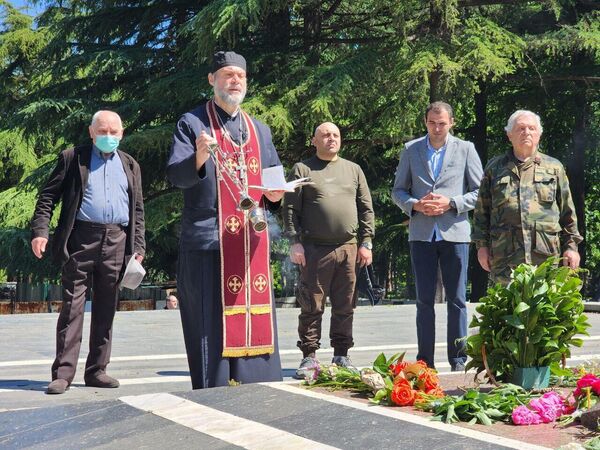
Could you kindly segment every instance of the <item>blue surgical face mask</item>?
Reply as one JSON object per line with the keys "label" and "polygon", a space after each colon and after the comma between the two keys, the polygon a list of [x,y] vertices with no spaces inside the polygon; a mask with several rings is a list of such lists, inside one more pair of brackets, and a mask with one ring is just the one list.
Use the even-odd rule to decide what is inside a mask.
{"label": "blue surgical face mask", "polygon": [[106,153],[111,153],[115,151],[119,146],[120,138],[115,136],[107,135],[97,135],[95,145],[101,152]]}

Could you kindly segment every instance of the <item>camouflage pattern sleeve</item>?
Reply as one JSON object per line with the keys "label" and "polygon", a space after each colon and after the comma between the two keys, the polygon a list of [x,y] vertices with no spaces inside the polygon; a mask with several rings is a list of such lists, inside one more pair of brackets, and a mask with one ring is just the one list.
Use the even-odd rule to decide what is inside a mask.
{"label": "camouflage pattern sleeve", "polygon": [[474,209],[473,222],[473,232],[471,238],[478,249],[482,247],[490,247],[490,239],[491,197],[491,171],[487,166],[479,187],[479,192],[476,204]]}
{"label": "camouflage pattern sleeve", "polygon": [[559,210],[559,222],[561,229],[560,235],[561,249],[563,253],[568,250],[578,251],[578,244],[584,240],[578,230],[576,213],[569,186],[568,178],[563,167],[561,167],[558,173],[558,193],[557,198]]}

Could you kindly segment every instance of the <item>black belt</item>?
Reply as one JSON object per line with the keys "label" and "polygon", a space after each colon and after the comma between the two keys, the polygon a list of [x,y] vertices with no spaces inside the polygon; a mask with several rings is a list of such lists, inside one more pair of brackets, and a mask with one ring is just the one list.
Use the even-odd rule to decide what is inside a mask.
{"label": "black belt", "polygon": [[86,221],[76,220],[73,228],[84,229],[99,229],[126,230],[126,227],[120,224],[106,224],[91,222]]}

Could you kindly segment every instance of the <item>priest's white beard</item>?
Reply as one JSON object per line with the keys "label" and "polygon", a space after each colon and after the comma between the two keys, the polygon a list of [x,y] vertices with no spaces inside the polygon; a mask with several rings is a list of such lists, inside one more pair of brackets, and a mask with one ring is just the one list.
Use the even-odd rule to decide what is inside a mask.
{"label": "priest's white beard", "polygon": [[229,94],[228,92],[221,90],[214,86],[214,92],[217,97],[225,103],[232,106],[238,107],[243,101],[245,97],[246,93],[246,88],[244,88],[242,92],[233,94]]}

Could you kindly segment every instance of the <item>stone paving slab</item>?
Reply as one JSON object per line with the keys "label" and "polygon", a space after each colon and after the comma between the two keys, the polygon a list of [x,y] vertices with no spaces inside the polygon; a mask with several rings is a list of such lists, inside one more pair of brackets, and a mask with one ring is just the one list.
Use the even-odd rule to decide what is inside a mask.
{"label": "stone paving slab", "polygon": [[233,448],[230,444],[199,433],[156,416],[142,412],[117,400],[26,410],[0,414],[0,448],[15,449],[48,449],[117,448],[164,448],[175,449],[208,448],[214,449]]}
{"label": "stone paving slab", "polygon": [[[440,448],[453,450],[506,449],[492,440],[488,442],[421,426],[394,418],[373,414],[367,411],[310,398],[300,394],[283,392],[266,385],[243,385],[238,386],[174,393],[177,397],[289,433],[313,441],[317,448],[322,445],[346,449],[389,449],[396,448],[429,449]],[[124,403],[120,399],[76,405],[68,405],[0,413],[0,447],[13,449],[33,448],[56,449],[95,448],[238,448],[229,442],[215,438]],[[223,429],[227,432],[227,424],[223,422]],[[197,417],[200,422],[208,418]]]}

